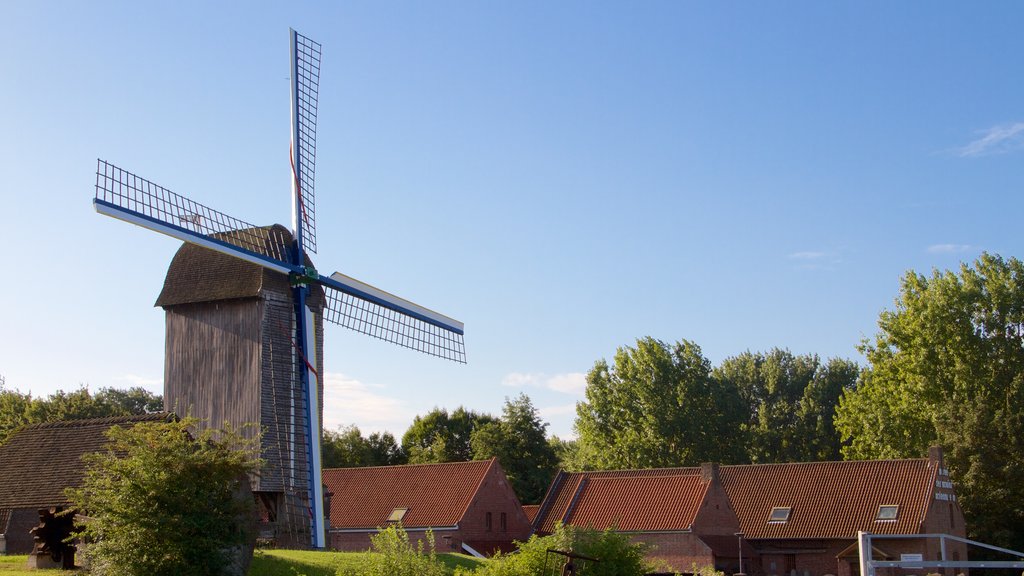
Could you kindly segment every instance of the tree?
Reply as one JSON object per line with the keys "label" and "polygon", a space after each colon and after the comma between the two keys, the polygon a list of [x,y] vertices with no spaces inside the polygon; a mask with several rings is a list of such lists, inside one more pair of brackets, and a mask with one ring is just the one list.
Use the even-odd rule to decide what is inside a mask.
{"label": "tree", "polygon": [[11,432],[23,425],[29,423],[28,409],[32,401],[30,394],[23,394],[16,390],[11,390],[0,385],[0,445],[4,442]]}
{"label": "tree", "polygon": [[344,427],[336,431],[325,430],[323,434],[322,449],[322,463],[325,468],[337,468],[405,464],[407,458],[390,433],[371,433],[369,437],[364,437],[356,425]]}
{"label": "tree", "polygon": [[472,432],[478,427],[494,421],[494,416],[467,410],[461,406],[450,414],[446,409],[436,408],[424,416],[416,416],[413,423],[402,437],[402,448],[407,455],[410,463],[424,463],[470,461],[473,457],[471,438]]}
{"label": "tree", "polygon": [[619,347],[611,367],[603,360],[599,360],[587,375],[586,400],[577,404],[578,457],[586,468],[636,468],[696,465],[704,461],[735,462],[744,457],[740,426],[746,419],[742,409],[742,401],[736,389],[711,377],[711,366],[696,344],[683,340],[671,346],[661,341],[649,337],[637,340],[636,347]]}
{"label": "tree", "polygon": [[85,536],[90,542],[86,552],[91,561],[92,573],[101,576],[219,575],[248,562],[237,557],[237,549],[254,540],[253,502],[246,475],[255,471],[258,465],[256,440],[246,440],[238,433],[208,429],[197,432],[195,419],[173,422],[143,422],[128,428],[113,427],[108,431],[109,444],[106,451],[85,456],[87,468],[81,488],[67,490],[77,510],[84,512],[90,519],[83,524]]}
{"label": "tree", "polygon": [[501,419],[480,426],[472,433],[471,440],[474,459],[498,458],[513,489],[523,503],[538,503],[542,498],[556,470],[558,462],[554,450],[546,438],[547,423],[542,422],[528,396],[522,393],[514,399],[506,399]]}
{"label": "tree", "polygon": [[835,423],[846,443],[842,453],[848,458],[924,457],[929,446],[937,443],[945,448],[945,461],[955,481],[971,537],[1012,549],[1024,549],[1024,264],[1014,258],[1006,260],[996,255],[984,254],[971,265],[962,264],[958,272],[933,270],[930,278],[910,271],[903,277],[894,309],[881,312],[874,341],[866,341],[860,346],[869,363],[856,388],[842,395]]}
{"label": "tree", "polygon": [[742,397],[748,420],[742,425],[747,447],[746,460],[757,463],[835,460],[840,458],[840,440],[833,424],[836,406],[843,390],[855,386],[858,370],[857,365],[847,360],[833,359],[823,365],[817,355],[794,356],[789,350],[774,349],[766,354],[747,352],[724,360],[714,373],[715,377],[729,387],[735,387]]}
{"label": "tree", "polygon": [[30,395],[0,387],[0,444],[15,429],[23,425],[65,420],[135,415],[158,412],[163,408],[162,396],[151,393],[140,387],[135,387],[125,390],[110,388],[103,388],[93,395],[87,387],[83,386],[72,392],[58,391],[46,398],[34,398]]}
{"label": "tree", "polygon": [[151,393],[140,387],[135,387],[125,390],[102,388],[96,394],[92,394],[87,387],[81,386],[78,390],[71,392],[58,391],[46,398],[34,399],[28,411],[29,418],[32,423],[91,418],[99,418],[143,414],[157,412],[163,409],[162,397]]}

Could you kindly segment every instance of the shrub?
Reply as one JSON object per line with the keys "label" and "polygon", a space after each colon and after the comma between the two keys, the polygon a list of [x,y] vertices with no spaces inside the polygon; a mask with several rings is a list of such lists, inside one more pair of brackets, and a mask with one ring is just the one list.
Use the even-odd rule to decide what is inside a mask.
{"label": "shrub", "polygon": [[433,533],[428,530],[425,535],[426,547],[422,539],[413,547],[408,534],[401,525],[392,525],[371,537],[371,542],[376,555],[366,568],[364,576],[447,576],[447,571],[443,563],[437,560]]}
{"label": "shrub", "polygon": [[90,542],[85,551],[95,574],[103,576],[155,576],[187,574],[195,576],[217,576],[246,565],[252,554],[239,556],[254,535],[253,502],[246,475],[258,466],[254,440],[246,440],[233,431],[205,430],[192,436],[197,420],[187,419],[175,422],[145,422],[128,428],[112,427],[107,434],[110,441],[106,451],[86,456],[87,469],[82,487],[67,492],[77,509],[90,517],[84,524],[84,536]]}
{"label": "shrub", "polygon": [[553,534],[541,537],[533,534],[526,542],[518,543],[518,552],[497,556],[474,573],[480,576],[535,576],[542,573],[546,564],[547,572],[543,575],[558,574],[565,557],[560,555],[548,555],[548,549],[566,551],[596,559],[601,562],[585,562],[585,569],[577,571],[583,576],[642,576],[652,568],[644,559],[649,548],[646,544],[632,542],[627,536],[610,530],[602,531],[559,525]]}

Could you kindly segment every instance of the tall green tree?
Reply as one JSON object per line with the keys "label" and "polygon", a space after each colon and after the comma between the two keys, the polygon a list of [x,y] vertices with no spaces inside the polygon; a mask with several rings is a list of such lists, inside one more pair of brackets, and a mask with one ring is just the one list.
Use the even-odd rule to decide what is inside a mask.
{"label": "tall green tree", "polygon": [[391,465],[403,464],[408,461],[403,450],[397,444],[393,435],[388,432],[372,433],[365,438],[357,426],[340,427],[337,431],[324,430],[321,446],[322,460],[324,468],[336,468]]}
{"label": "tall green tree", "polygon": [[704,461],[734,462],[742,460],[744,455],[740,426],[746,421],[741,397],[735,387],[712,378],[710,363],[695,343],[684,340],[671,345],[647,336],[637,341],[635,347],[619,347],[611,366],[604,360],[599,360],[587,375],[586,400],[577,404],[576,430],[578,435],[577,456],[585,468],[636,468],[696,465]]}
{"label": "tall green tree", "polygon": [[923,457],[929,445],[942,444],[967,520],[970,537],[1014,549],[1024,549],[1024,264],[1015,258],[1006,260],[997,255],[984,254],[971,265],[963,264],[957,272],[933,270],[930,276],[909,272],[903,277],[894,309],[881,312],[877,336],[861,345],[869,364],[856,389],[845,392],[840,403],[835,424],[848,445],[842,450],[846,458]]}
{"label": "tall green tree", "polygon": [[472,411],[460,406],[449,414],[447,409],[435,408],[423,416],[416,416],[412,424],[402,437],[402,448],[407,455],[410,463],[424,463],[468,461],[473,459],[471,440],[472,432],[478,427],[496,421],[493,416]]}
{"label": "tall green tree", "polygon": [[521,394],[513,399],[506,399],[501,417],[496,421],[479,426],[472,434],[471,443],[475,459],[498,458],[515,492],[523,503],[538,503],[543,497],[555,473],[558,462],[554,449],[549,443],[546,436],[547,423],[542,421],[528,396]]}
{"label": "tall green tree", "polygon": [[788,350],[774,349],[766,353],[747,352],[724,360],[714,372],[715,377],[726,385],[737,389],[744,402],[747,419],[741,426],[746,442],[746,460],[757,463],[810,461],[839,459],[841,442],[833,424],[836,406],[844,390],[855,386],[859,368],[849,360],[833,359],[823,365],[817,355],[794,355]]}

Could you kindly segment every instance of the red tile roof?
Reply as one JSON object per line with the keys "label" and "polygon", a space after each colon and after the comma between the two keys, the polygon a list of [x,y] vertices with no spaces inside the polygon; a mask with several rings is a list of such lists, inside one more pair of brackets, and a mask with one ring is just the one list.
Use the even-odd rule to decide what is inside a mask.
{"label": "red tile roof", "polygon": [[[700,480],[700,468],[674,468],[670,469],[624,470],[567,473],[561,471],[554,480],[534,522],[536,529],[545,533],[551,533],[557,523],[580,525],[604,529],[614,524],[623,530],[668,529],[687,529],[694,518],[684,510],[671,510],[679,505],[677,489],[694,496],[698,501],[703,499],[703,488],[698,494],[690,483]],[[677,528],[640,528],[640,526],[656,526],[660,522],[669,522]],[[668,480],[683,477],[697,480]]]}
{"label": "red tile roof", "polygon": [[[725,466],[719,466],[719,478],[747,539],[800,539],[855,538],[858,529],[878,533],[919,533],[933,494],[939,463],[928,459],[834,462]],[[570,473],[561,472],[555,479],[533,523],[537,531],[550,533],[558,522],[603,528],[616,525],[624,531],[684,530],[689,528],[706,494],[707,482],[701,479],[700,467]],[[788,522],[768,524],[769,515],[774,507],[790,507],[791,511]],[[899,506],[896,521],[875,521],[881,505]]]}
{"label": "red tile roof", "polygon": [[689,530],[709,485],[698,475],[676,475],[672,476],[652,476],[633,478],[593,478],[583,481],[575,503],[564,522],[601,530],[614,527],[622,531]]}
{"label": "red tile roof", "polygon": [[528,521],[532,523],[536,516],[538,511],[539,511],[540,505],[523,505],[522,507]]}
{"label": "red tile roof", "polygon": [[[858,529],[880,534],[903,533],[919,533],[932,496],[938,470],[938,462],[926,459],[830,462],[733,466],[723,466],[720,470],[722,483],[740,523],[741,530],[749,539],[800,538],[855,538]],[[769,523],[768,519],[773,507],[791,507],[789,521],[782,523]],[[875,521],[881,505],[899,506],[896,521]]]}
{"label": "red tile roof", "polygon": [[374,529],[387,525],[389,517],[396,508],[408,508],[401,522],[407,528],[418,528],[454,526],[460,521],[491,467],[496,465],[496,460],[490,460],[434,464],[327,469],[323,470],[323,481],[334,495],[331,500],[330,521],[331,527],[337,529]]}

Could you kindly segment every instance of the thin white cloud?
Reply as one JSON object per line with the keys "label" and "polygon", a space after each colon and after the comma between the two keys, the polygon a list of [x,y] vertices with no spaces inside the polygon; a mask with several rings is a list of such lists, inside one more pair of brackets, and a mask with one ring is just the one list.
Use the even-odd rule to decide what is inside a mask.
{"label": "thin white cloud", "polygon": [[398,435],[411,423],[415,415],[400,399],[388,396],[376,390],[384,390],[383,386],[367,384],[338,373],[326,373],[324,380],[324,429],[332,429],[353,424],[357,424],[365,435],[372,432],[388,431]]}
{"label": "thin white cloud", "polygon": [[576,412],[576,404],[574,403],[564,405],[544,407],[538,409],[538,413],[542,418],[547,419],[554,417],[568,415],[574,415]]}
{"label": "thin white cloud", "polygon": [[582,373],[567,373],[550,376],[542,373],[521,373],[516,372],[506,375],[502,380],[502,386],[522,388],[524,387],[543,388],[566,394],[582,395],[586,387],[586,375]]}
{"label": "thin white cloud", "polygon": [[927,253],[940,254],[954,254],[967,252],[972,249],[972,245],[962,244],[935,244],[927,247]]}
{"label": "thin white cloud", "polygon": [[815,251],[802,251],[789,254],[788,257],[789,259],[798,260],[819,260],[825,257],[827,254],[823,252]]}
{"label": "thin white cloud", "polygon": [[536,373],[522,373],[514,372],[505,376],[502,380],[502,385],[509,387],[541,387],[545,378],[544,374]]}
{"label": "thin white cloud", "polygon": [[568,373],[555,376],[547,380],[547,385],[550,389],[567,394],[581,395],[585,392],[586,386],[586,375],[583,373]]}
{"label": "thin white cloud", "polygon": [[976,157],[1006,153],[1024,147],[1024,121],[1010,124],[999,125],[979,132],[979,138],[956,150],[957,154],[962,157]]}
{"label": "thin white cloud", "polygon": [[793,262],[793,268],[800,270],[834,270],[838,265],[842,263],[842,259],[839,253],[834,252],[811,250],[792,252],[785,257]]}
{"label": "thin white cloud", "polygon": [[127,382],[133,387],[154,388],[162,388],[164,380],[160,379],[147,378],[133,374],[127,374],[116,378],[117,380]]}

